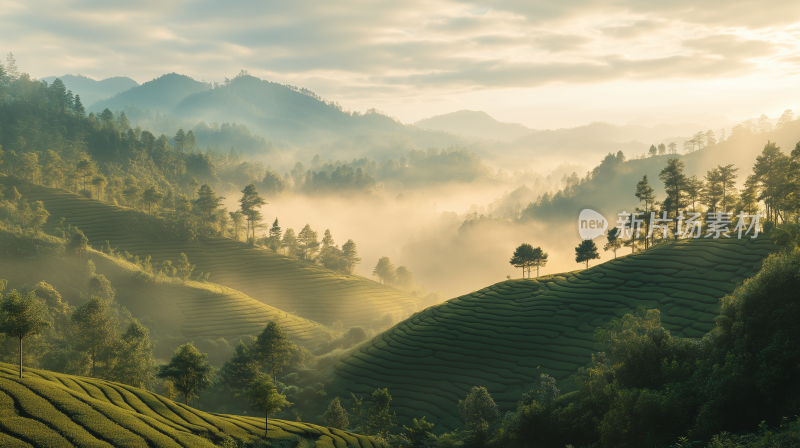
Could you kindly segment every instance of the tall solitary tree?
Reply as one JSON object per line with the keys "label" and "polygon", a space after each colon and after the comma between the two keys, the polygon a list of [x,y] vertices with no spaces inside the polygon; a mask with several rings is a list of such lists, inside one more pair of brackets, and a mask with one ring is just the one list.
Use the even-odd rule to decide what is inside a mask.
{"label": "tall solitary tree", "polygon": [[265,414],[265,432],[264,437],[268,437],[268,430],[269,416],[283,408],[291,405],[282,394],[278,393],[273,381],[268,375],[261,374],[255,379],[250,388],[248,394],[248,398],[253,408]]}
{"label": "tall solitary tree", "polygon": [[251,348],[254,357],[267,365],[270,369],[273,381],[277,382],[276,376],[278,371],[290,364],[293,345],[285,332],[277,322],[270,321],[253,344]]}
{"label": "tall solitary tree", "polygon": [[[647,175],[644,175],[642,179],[637,183],[635,195],[639,201],[644,203],[644,214],[644,220],[646,228],[645,230],[646,234],[649,230],[650,221],[649,220],[651,210],[655,208],[656,197],[654,193],[654,189],[650,186]],[[647,249],[647,239],[645,239],[645,244]],[[635,234],[632,238],[636,238]]]}
{"label": "tall solitary tree", "polygon": [[180,346],[175,352],[170,363],[161,367],[158,373],[158,377],[170,380],[173,384],[178,392],[184,396],[184,402],[187,406],[189,398],[196,396],[211,385],[211,377],[213,368],[207,361],[207,354],[201,354],[194,346],[192,342]]}
{"label": "tall solitary tree", "polygon": [[586,267],[588,270],[588,264],[590,260],[596,259],[600,258],[596,245],[592,239],[586,239],[581,242],[575,249],[576,253],[576,257],[575,259],[577,263],[586,262]]}
{"label": "tall solitary tree", "polygon": [[248,241],[255,242],[255,230],[258,222],[260,222],[262,218],[262,214],[258,209],[267,204],[259,194],[254,184],[248,184],[243,191],[242,189],[243,196],[239,201],[241,205],[241,211],[247,220],[249,233],[248,237]]}
{"label": "tall solitary tree", "polygon": [[613,250],[614,258],[616,258],[616,251],[622,247],[622,241],[619,237],[619,228],[614,227],[607,231],[607,242],[602,249],[605,251]]}
{"label": "tall solitary tree", "polygon": [[276,252],[279,250],[281,243],[281,235],[282,237],[281,228],[279,225],[278,218],[276,217],[269,231],[268,247],[271,251]]}
{"label": "tall solitary tree", "polygon": [[19,355],[19,377],[22,379],[23,339],[40,334],[52,325],[44,319],[44,311],[37,300],[33,290],[24,296],[22,296],[15,289],[6,298],[0,298],[0,332],[10,337],[18,339]]}

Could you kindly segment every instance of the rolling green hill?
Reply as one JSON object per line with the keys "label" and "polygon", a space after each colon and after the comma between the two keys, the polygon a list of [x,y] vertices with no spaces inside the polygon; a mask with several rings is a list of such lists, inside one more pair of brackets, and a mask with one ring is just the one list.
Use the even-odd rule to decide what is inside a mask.
{"label": "rolling green hill", "polygon": [[[141,389],[101,380],[27,369],[22,380],[16,376],[16,366],[0,363],[0,447],[39,447],[44,448],[67,447],[212,447],[228,438],[243,440],[264,437],[264,418],[214,414],[208,414]],[[383,446],[367,437],[311,424],[270,419],[268,431],[270,442],[287,441],[287,446],[326,448],[343,447],[370,448]]]}
{"label": "rolling green hill", "polygon": [[[221,337],[227,338],[259,333],[269,321],[278,321],[294,341],[302,345],[312,345],[319,342],[319,337],[329,332],[323,325],[285,312],[253,299],[239,291],[212,283],[191,281],[184,284],[176,279],[142,281],[141,266],[92,250],[85,258],[93,260],[96,266],[96,272],[105,276],[116,290],[116,301],[128,309],[136,318],[154,325],[159,335],[168,335],[185,339],[181,343],[187,342],[196,337],[216,338]],[[9,288],[20,288],[23,284],[34,285],[42,280],[50,284],[72,305],[88,295],[88,279],[86,275],[86,261],[70,257],[41,256],[23,259],[11,259],[0,256],[0,275],[10,281]],[[165,348],[171,354],[172,344]]]}
{"label": "rolling green hill", "polygon": [[[33,201],[41,200],[51,215],[47,224],[52,228],[60,217],[66,217],[65,224],[76,226],[82,230],[95,248],[101,248],[107,239],[112,246],[140,256],[152,255],[154,265],[165,260],[177,261],[180,253],[185,253],[196,267],[194,273],[211,272],[210,281],[240,291],[250,297],[278,309],[327,325],[339,320],[346,326],[364,326],[369,328],[372,320],[386,313],[400,312],[407,313],[414,309],[416,298],[363,277],[348,275],[250,246],[245,243],[221,238],[202,238],[194,242],[178,242],[170,235],[159,234],[160,221],[143,213],[80,197],[66,191],[19,182],[17,187],[24,198]],[[9,179],[0,177],[0,183],[9,183]]]}
{"label": "rolling green hill", "polygon": [[425,416],[442,427],[453,428],[461,426],[456,404],[474,386],[485,386],[498,404],[502,413],[511,409],[524,391],[535,386],[543,372],[562,380],[589,362],[591,353],[597,350],[592,336],[595,328],[640,306],[660,309],[664,326],[680,337],[701,337],[713,328],[721,297],[733,291],[737,284],[758,271],[762,259],[777,248],[763,235],[755,240],[684,240],[664,243],[646,251],[615,259],[588,269],[533,279],[509,280],[425,309],[361,345],[337,363],[334,395],[349,396],[350,392],[366,394],[377,388],[387,387],[394,398],[393,408],[404,423],[411,417]]}

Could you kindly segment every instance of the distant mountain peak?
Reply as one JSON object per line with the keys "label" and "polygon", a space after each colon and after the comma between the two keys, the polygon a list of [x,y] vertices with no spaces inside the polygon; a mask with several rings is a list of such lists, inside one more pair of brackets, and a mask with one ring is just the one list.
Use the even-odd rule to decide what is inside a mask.
{"label": "distant mountain peak", "polygon": [[449,133],[471,137],[476,137],[493,140],[513,141],[534,131],[518,123],[503,123],[483,111],[460,110],[455,112],[432,117],[418,121],[414,125],[420,128],[443,131]]}

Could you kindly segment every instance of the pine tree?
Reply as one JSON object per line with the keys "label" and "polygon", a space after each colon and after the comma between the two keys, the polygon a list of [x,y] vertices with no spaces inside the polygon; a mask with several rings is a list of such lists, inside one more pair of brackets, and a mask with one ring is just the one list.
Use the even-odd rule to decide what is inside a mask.
{"label": "pine tree", "polygon": [[607,231],[607,242],[602,249],[605,251],[613,250],[614,258],[616,258],[616,251],[622,247],[622,242],[619,236],[619,228],[615,227],[611,228]]}
{"label": "pine tree", "polygon": [[[656,204],[654,190],[649,184],[647,175],[644,175],[642,180],[637,183],[635,195],[640,202],[644,202],[645,207],[643,211],[644,212],[645,234],[649,233],[650,217],[651,210],[654,209]],[[646,237],[645,240],[645,248],[647,248],[648,244]],[[635,233],[632,238],[636,237]]]}
{"label": "pine tree", "polygon": [[281,228],[279,225],[278,218],[276,217],[269,231],[269,235],[268,244],[269,249],[277,253],[281,245]]}
{"label": "pine tree", "polygon": [[539,271],[541,267],[546,267],[548,259],[548,254],[541,249],[541,247],[534,248],[531,256],[532,262],[531,266],[535,266],[537,270],[537,278],[539,275]]}
{"label": "pine tree", "polygon": [[73,112],[76,116],[80,118],[84,118],[85,116],[85,109],[80,98],[80,95],[75,95],[74,99],[73,108]]}
{"label": "pine tree", "polygon": [[111,375],[111,379],[136,387],[145,388],[153,384],[155,368],[153,357],[153,344],[149,338],[149,330],[136,320],[132,319],[122,337],[117,361]]}
{"label": "pine tree", "polygon": [[320,244],[318,240],[318,233],[312,230],[309,224],[308,224],[299,232],[297,239],[300,253],[304,261],[313,260]]}
{"label": "pine tree", "polygon": [[[667,193],[667,200],[664,201],[664,205],[669,217],[676,218],[679,214],[681,209],[684,205],[684,199],[686,183],[686,178],[683,172],[685,166],[682,160],[675,158],[669,158],[667,164],[662,170],[659,175],[660,180],[664,183],[665,189]],[[677,240],[677,222],[676,220],[674,234]]]}
{"label": "pine tree", "polygon": [[273,381],[277,382],[276,374],[284,367],[290,365],[292,353],[293,345],[284,331],[276,322],[270,321],[262,332],[253,344],[252,349],[253,356],[267,365],[270,369]]}
{"label": "pine tree", "polygon": [[259,194],[254,184],[248,184],[243,191],[242,189],[243,196],[239,201],[241,205],[241,213],[246,216],[250,233],[248,236],[248,240],[255,242],[255,231],[257,223],[261,221],[262,216],[259,210],[262,206],[267,204]]}
{"label": "pine tree", "polygon": [[576,259],[575,259],[577,263],[586,262],[586,267],[588,270],[588,264],[590,260],[600,258],[597,248],[593,240],[589,239],[581,241],[580,245],[575,248],[576,254]]}
{"label": "pine tree", "polygon": [[528,243],[524,243],[516,248],[509,262],[512,266],[522,268],[523,278],[525,278],[525,272],[532,260],[533,251],[533,247]]}
{"label": "pine tree", "polygon": [[232,391],[234,396],[238,397],[246,393],[259,374],[258,362],[253,356],[251,348],[239,341],[234,351],[232,358],[224,364],[220,370],[219,376],[222,384],[226,386]]}

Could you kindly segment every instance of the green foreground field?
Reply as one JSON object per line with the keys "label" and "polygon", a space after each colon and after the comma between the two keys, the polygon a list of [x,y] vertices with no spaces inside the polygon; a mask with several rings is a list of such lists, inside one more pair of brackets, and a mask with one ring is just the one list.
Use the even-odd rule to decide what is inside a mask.
{"label": "green foreground field", "polygon": [[370,327],[373,319],[387,313],[407,314],[415,309],[417,299],[400,291],[359,276],[348,275],[278,254],[231,239],[202,237],[193,242],[178,242],[169,235],[165,235],[159,219],[150,217],[144,213],[81,197],[64,190],[44,187],[0,176],[0,184],[16,185],[23,198],[29,201],[42,201],[50,214],[46,227],[52,230],[61,217],[65,218],[65,224],[76,226],[84,232],[95,250],[105,246],[107,240],[120,251],[126,250],[143,258],[152,255],[154,265],[165,260],[177,261],[180,253],[185,253],[196,267],[194,273],[211,272],[210,281],[240,291],[250,297],[273,307],[327,325],[341,319],[345,327],[356,326]]}
{"label": "green foreground field", "polygon": [[376,388],[387,387],[394,398],[392,405],[402,424],[414,417],[426,416],[428,421],[449,429],[461,426],[456,404],[474,386],[486,386],[503,413],[512,409],[523,391],[536,387],[542,372],[563,380],[589,362],[597,348],[592,336],[597,327],[640,306],[660,309],[664,326],[678,336],[698,338],[713,329],[720,299],[745,279],[756,274],[764,258],[776,248],[765,235],[757,239],[685,240],[664,243],[646,251],[618,258],[584,270],[532,279],[509,280],[425,309],[361,345],[335,365],[335,394],[348,397],[351,392],[366,395]]}
{"label": "green foreground field", "polygon": [[[209,414],[137,388],[101,380],[26,369],[23,379],[17,377],[17,367],[0,363],[0,447],[34,447],[49,448],[72,447],[171,447],[179,448],[212,447],[222,442],[226,437],[241,440],[264,437],[264,417],[255,417]],[[284,439],[287,446],[306,446],[320,448],[376,448],[384,446],[367,437],[306,423],[270,419],[268,435],[273,444]]]}

